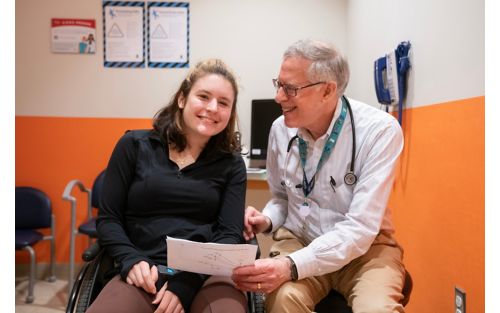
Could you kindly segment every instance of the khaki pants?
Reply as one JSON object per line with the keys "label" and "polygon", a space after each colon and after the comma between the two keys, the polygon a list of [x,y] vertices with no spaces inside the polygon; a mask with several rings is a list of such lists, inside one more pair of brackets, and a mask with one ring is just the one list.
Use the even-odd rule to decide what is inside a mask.
{"label": "khaki pants", "polygon": [[[338,271],[320,276],[311,277],[295,281],[287,282],[266,297],[266,309],[268,313],[288,312],[292,313],[305,312],[313,312],[315,305],[329,293],[332,288],[338,291],[346,298],[354,313],[375,313],[404,312],[404,308],[400,303],[403,297],[402,292],[405,274],[405,269],[402,263],[403,251],[390,234],[381,232],[365,255],[355,259]],[[290,231],[282,227],[273,236],[275,242],[269,251],[271,255],[285,256],[304,247],[303,243]]]}

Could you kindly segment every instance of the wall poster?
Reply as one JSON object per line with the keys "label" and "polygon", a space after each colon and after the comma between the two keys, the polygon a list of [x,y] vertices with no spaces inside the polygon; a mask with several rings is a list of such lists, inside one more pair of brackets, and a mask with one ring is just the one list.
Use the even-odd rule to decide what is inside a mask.
{"label": "wall poster", "polygon": [[55,53],[93,54],[95,53],[96,49],[96,23],[94,19],[82,19],[60,18],[51,18],[51,51]]}
{"label": "wall poster", "polygon": [[145,2],[139,1],[103,1],[104,37],[104,67],[121,67],[130,68],[145,67],[145,27]]}
{"label": "wall poster", "polygon": [[148,8],[148,66],[156,68],[188,67],[189,63],[189,3],[181,2],[149,2],[147,6]]}

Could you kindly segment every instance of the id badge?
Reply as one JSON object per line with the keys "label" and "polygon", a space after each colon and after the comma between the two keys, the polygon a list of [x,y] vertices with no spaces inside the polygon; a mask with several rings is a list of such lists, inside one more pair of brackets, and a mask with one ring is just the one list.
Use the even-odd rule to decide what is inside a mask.
{"label": "id badge", "polygon": [[309,215],[311,211],[308,203],[306,202],[305,202],[300,206],[299,211],[300,215],[304,218],[305,218]]}

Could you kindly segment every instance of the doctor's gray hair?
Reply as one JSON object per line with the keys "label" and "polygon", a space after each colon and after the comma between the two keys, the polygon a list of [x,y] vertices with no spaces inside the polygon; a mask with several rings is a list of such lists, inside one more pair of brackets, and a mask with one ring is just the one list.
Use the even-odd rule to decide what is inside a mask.
{"label": "doctor's gray hair", "polygon": [[347,60],[334,46],[323,42],[308,39],[297,41],[287,48],[283,55],[283,59],[290,57],[299,57],[304,58],[312,62],[308,70],[308,77],[311,82],[328,81],[335,81],[337,84],[337,94],[339,98],[343,95],[348,83],[350,74]]}

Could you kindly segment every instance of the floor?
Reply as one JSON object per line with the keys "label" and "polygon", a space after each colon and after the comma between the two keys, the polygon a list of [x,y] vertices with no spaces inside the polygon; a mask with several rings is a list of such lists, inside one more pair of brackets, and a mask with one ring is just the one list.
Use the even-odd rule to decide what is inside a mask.
{"label": "floor", "polygon": [[37,280],[34,289],[34,302],[30,304],[26,304],[25,301],[28,289],[28,276],[23,277],[16,277],[15,286],[15,313],[22,313],[34,312],[45,313],[56,313],[65,312],[68,295],[68,284],[66,280],[57,280],[54,282],[50,282],[42,280]]}
{"label": "floor", "polygon": [[[26,304],[25,301],[28,289],[28,280],[27,269],[21,268],[20,270],[16,269],[15,292],[15,313],[30,313],[34,312],[39,313],[56,313],[65,312],[68,296],[68,281],[60,278],[62,277],[67,278],[67,268],[56,269],[56,276],[59,278],[54,282],[49,282],[40,278],[36,281],[34,289],[34,302],[30,304]],[[268,255],[270,246],[272,241],[270,236],[265,236],[258,234],[259,245],[261,250],[261,257],[264,257]],[[46,272],[46,268],[42,270],[38,270],[38,273],[42,273]],[[75,270],[78,272],[79,268]],[[42,276],[45,274],[39,274]]]}

